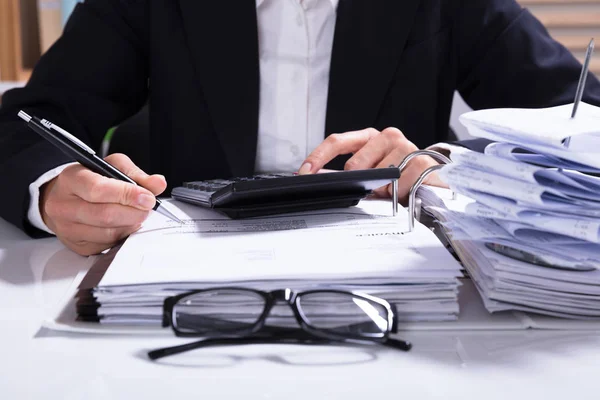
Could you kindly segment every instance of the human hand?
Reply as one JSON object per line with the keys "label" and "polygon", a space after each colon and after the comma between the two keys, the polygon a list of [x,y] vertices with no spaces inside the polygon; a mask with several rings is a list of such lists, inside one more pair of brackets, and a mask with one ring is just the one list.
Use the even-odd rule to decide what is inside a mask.
{"label": "human hand", "polygon": [[[393,165],[398,166],[408,154],[418,150],[417,146],[408,140],[401,131],[395,128],[387,128],[380,132],[372,127],[362,130],[330,135],[307,157],[297,174],[301,175],[318,172],[327,163],[339,155],[353,153],[353,156],[345,164],[344,170],[354,170],[374,168],[384,168]],[[432,157],[420,155],[411,160],[403,171],[398,184],[398,196],[400,201],[405,204],[412,185],[427,168],[438,164]],[[434,171],[426,177],[423,184],[446,187],[445,183],[440,180]],[[375,194],[379,196],[392,196],[392,184],[385,186],[376,190]]]}
{"label": "human hand", "polygon": [[134,180],[140,187],[133,184],[102,176],[78,164],[67,167],[55,178],[44,185],[40,191],[40,211],[44,222],[66,246],[78,254],[86,256],[99,253],[111,247],[120,240],[138,230],[155,205],[155,197],[166,189],[166,179],[160,175],[149,176],[139,168],[125,154],[111,154],[104,159]]}

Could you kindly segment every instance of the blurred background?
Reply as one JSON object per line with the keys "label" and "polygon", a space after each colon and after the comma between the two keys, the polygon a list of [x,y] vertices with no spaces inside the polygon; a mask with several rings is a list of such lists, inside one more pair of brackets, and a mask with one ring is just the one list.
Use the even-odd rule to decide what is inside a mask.
{"label": "blurred background", "polygon": [[[12,87],[23,85],[27,80],[38,59],[54,42],[60,35],[64,25],[77,2],[83,0],[0,0],[0,102],[2,93]],[[569,48],[582,61],[590,38],[594,37],[600,42],[600,0],[518,0],[521,4],[537,16],[548,29],[552,36]],[[469,110],[460,97],[456,94],[451,123],[452,127],[460,137],[466,137],[466,133],[457,120],[459,115]],[[600,51],[596,51],[590,69],[600,77]]]}

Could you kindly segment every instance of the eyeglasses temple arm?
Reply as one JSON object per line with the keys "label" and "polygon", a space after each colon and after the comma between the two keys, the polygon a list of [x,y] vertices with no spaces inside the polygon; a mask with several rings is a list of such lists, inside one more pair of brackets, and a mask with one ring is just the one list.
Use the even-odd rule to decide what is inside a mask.
{"label": "eyeglasses temple arm", "polygon": [[407,341],[396,339],[389,338],[382,344],[388,347],[391,347],[398,350],[406,351],[410,351],[412,348],[412,343]]}
{"label": "eyeglasses temple arm", "polygon": [[210,346],[233,345],[264,344],[284,343],[303,344],[321,344],[331,342],[329,340],[318,338],[297,338],[285,337],[279,338],[270,336],[272,337],[246,337],[238,338],[234,337],[226,338],[222,338],[204,339],[181,345],[158,349],[148,352],[148,356],[151,360],[155,360],[161,358],[182,353],[188,351]]}

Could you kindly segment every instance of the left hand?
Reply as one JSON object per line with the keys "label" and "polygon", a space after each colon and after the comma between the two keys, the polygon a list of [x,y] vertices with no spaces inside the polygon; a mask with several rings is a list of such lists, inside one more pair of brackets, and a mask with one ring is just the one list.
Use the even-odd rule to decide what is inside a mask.
{"label": "left hand", "polygon": [[[387,128],[380,132],[372,127],[362,130],[330,135],[307,157],[299,171],[299,175],[316,173],[338,155],[353,153],[353,155],[345,164],[344,170],[354,170],[374,168],[385,168],[392,165],[398,166],[408,154],[418,150],[418,147],[408,140],[400,130],[395,128]],[[402,173],[398,187],[398,198],[405,205],[411,187],[425,169],[439,163],[425,154],[412,159]],[[443,187],[447,187],[438,177],[435,171],[425,179],[424,184]],[[392,184],[376,190],[375,194],[389,197],[392,193]]]}

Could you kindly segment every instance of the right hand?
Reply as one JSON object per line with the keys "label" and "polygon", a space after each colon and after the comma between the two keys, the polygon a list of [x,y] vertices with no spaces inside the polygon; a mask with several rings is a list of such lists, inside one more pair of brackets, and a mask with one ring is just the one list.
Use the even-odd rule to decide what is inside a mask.
{"label": "right hand", "polygon": [[40,199],[40,211],[44,222],[68,248],[81,255],[87,256],[99,253],[111,247],[119,241],[139,229],[155,205],[155,196],[166,190],[166,179],[161,175],[148,175],[138,167],[125,154],[111,154],[104,159],[134,180],[139,186],[126,182],[102,176],[78,164],[71,165],[55,178],[47,183],[41,188]]}

